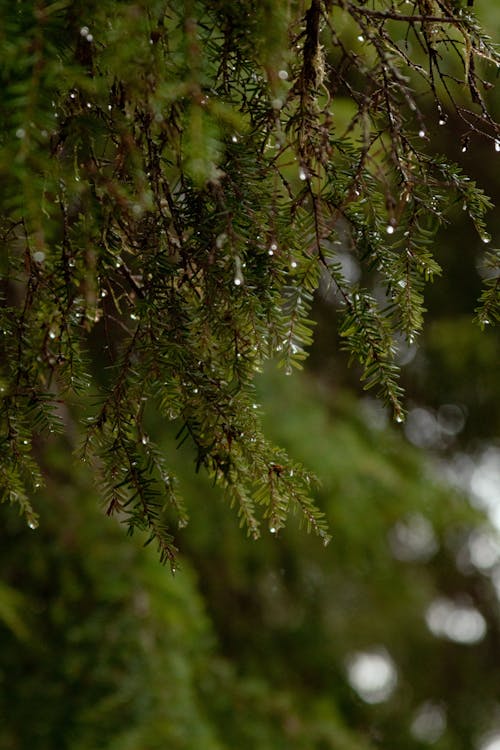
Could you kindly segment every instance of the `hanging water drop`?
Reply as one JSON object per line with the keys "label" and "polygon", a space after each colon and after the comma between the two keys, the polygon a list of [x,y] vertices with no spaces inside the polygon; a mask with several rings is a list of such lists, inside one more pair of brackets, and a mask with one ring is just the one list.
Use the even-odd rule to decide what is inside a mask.
{"label": "hanging water drop", "polygon": [[301,181],[305,181],[307,178],[307,174],[303,167],[300,167],[299,172],[299,178]]}
{"label": "hanging water drop", "polygon": [[425,138],[426,136],[426,132],[423,128],[421,129],[420,129],[418,134],[420,138]]}
{"label": "hanging water drop", "polygon": [[495,150],[496,152],[500,152],[500,140],[495,140]]}
{"label": "hanging water drop", "polygon": [[28,521],[28,525],[30,529],[34,530],[38,528],[38,521],[34,518],[30,518]]}
{"label": "hanging water drop", "polygon": [[485,233],[481,235],[481,239],[483,243],[488,244],[491,242],[491,236],[486,233]]}
{"label": "hanging water drop", "polygon": [[404,418],[402,414],[401,413],[397,413],[395,417],[395,421],[398,423],[402,423],[404,420]]}
{"label": "hanging water drop", "polygon": [[393,225],[391,223],[387,225],[386,230],[387,234],[391,235],[394,233],[395,229]]}
{"label": "hanging water drop", "polygon": [[290,263],[292,269],[298,268],[297,267],[297,262],[295,261],[291,261],[291,265]]}
{"label": "hanging water drop", "polygon": [[235,261],[235,273],[233,281],[235,286],[239,287],[244,284],[244,278],[242,272],[241,266],[241,262],[238,256],[236,256]]}
{"label": "hanging water drop", "polygon": [[359,34],[357,38],[360,43],[364,42],[364,38],[363,35]]}
{"label": "hanging water drop", "polygon": [[275,534],[277,530],[274,526],[271,526],[269,530],[271,534]]}

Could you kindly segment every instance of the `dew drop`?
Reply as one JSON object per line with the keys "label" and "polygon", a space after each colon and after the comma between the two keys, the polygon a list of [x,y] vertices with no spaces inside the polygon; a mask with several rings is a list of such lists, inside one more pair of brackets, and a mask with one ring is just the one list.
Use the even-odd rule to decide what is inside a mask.
{"label": "dew drop", "polygon": [[299,171],[299,178],[301,181],[305,181],[307,179],[307,175],[306,172],[302,166]]}
{"label": "dew drop", "polygon": [[425,138],[426,136],[426,131],[424,129],[420,129],[418,134],[420,138]]}
{"label": "dew drop", "polygon": [[288,73],[287,71],[283,69],[278,72],[278,77],[282,80],[287,80],[288,78]]}
{"label": "dew drop", "polygon": [[86,37],[89,33],[89,29],[87,26],[83,26],[80,28],[80,32],[81,36]]}
{"label": "dew drop", "polygon": [[359,42],[364,42],[364,39],[363,35],[358,35],[358,37],[357,38]]}
{"label": "dew drop", "polygon": [[488,244],[491,242],[491,236],[485,233],[486,234],[481,235],[481,239],[483,243]]}
{"label": "dew drop", "polygon": [[398,423],[402,423],[404,420],[404,418],[402,414],[398,413],[395,417],[395,421]]}
{"label": "dew drop", "polygon": [[439,126],[444,126],[446,123],[446,119],[444,117],[440,117],[440,119],[438,121]]}
{"label": "dew drop", "polygon": [[28,521],[28,525],[30,529],[34,530],[38,528],[38,521],[35,519],[33,518]]}
{"label": "dew drop", "polygon": [[277,530],[276,529],[273,525],[269,530],[271,534],[275,534]]}
{"label": "dew drop", "polygon": [[291,261],[291,265],[290,263],[292,269],[298,268],[297,267],[297,262],[295,261]]}
{"label": "dew drop", "polygon": [[468,145],[464,144],[461,149],[462,153],[463,153],[467,152],[467,146]]}
{"label": "dew drop", "polygon": [[495,140],[495,150],[496,152],[500,152],[500,140]]}
{"label": "dew drop", "polygon": [[387,234],[391,235],[394,233],[395,229],[393,225],[392,224],[388,224],[386,228],[386,230]]}
{"label": "dew drop", "polygon": [[236,135],[233,135],[231,138],[231,139],[233,143],[237,143],[238,141],[238,139]]}

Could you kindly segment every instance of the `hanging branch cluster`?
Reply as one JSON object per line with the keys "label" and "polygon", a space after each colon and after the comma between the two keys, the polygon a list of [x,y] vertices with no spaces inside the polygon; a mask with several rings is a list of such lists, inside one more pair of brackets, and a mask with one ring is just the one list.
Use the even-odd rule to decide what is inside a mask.
{"label": "hanging branch cluster", "polygon": [[[463,124],[463,145],[474,136],[487,138],[500,150],[500,135],[483,98],[500,58],[470,11],[455,0],[263,2],[103,2],[90,6],[61,1],[14,4],[5,12],[0,157],[1,178],[1,381],[0,496],[20,503],[32,527],[37,524],[30,497],[43,480],[32,441],[38,434],[62,429],[89,410],[81,454],[99,470],[108,513],[119,513],[131,530],[142,527],[159,545],[162,559],[174,561],[173,521],[185,525],[188,515],[177,495],[171,457],[162,455],[149,434],[157,418],[178,423],[180,440],[195,446],[197,468],[203,467],[224,487],[250,533],[257,537],[262,514],[273,532],[283,526],[290,507],[298,508],[308,526],[328,542],[325,520],[310,498],[310,476],[262,436],[252,380],[268,358],[276,358],[286,372],[301,365],[313,333],[309,313],[313,295],[324,277],[336,292],[341,313],[340,333],[351,356],[362,364],[365,387],[375,387],[400,421],[404,418],[393,343],[400,332],[411,342],[423,326],[423,284],[441,271],[430,251],[434,235],[452,202],[461,201],[486,242],[484,215],[491,202],[458,167],[433,154],[429,146],[435,120],[442,126],[453,109]],[[478,321],[498,319],[498,282],[489,278]],[[356,286],[344,278],[338,249],[354,255],[364,271]],[[374,294],[374,276],[385,297]]]}

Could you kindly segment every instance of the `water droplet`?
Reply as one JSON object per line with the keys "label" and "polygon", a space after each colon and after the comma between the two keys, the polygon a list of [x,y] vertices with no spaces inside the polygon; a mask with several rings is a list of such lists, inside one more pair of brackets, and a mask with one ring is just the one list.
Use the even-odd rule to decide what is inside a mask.
{"label": "water droplet", "polygon": [[467,150],[467,146],[468,145],[464,144],[461,149],[462,153],[465,153]]}
{"label": "water droplet", "polygon": [[56,333],[54,330],[50,330],[49,333],[49,338],[53,340],[55,339],[57,334]]}
{"label": "water droplet", "polygon": [[89,33],[89,28],[86,26],[82,26],[80,29],[80,34],[84,37],[86,37]]}
{"label": "water droplet", "polygon": [[102,289],[100,295],[102,299],[108,295],[108,291],[106,289]]}
{"label": "water droplet", "polygon": [[386,228],[386,230],[387,234],[391,235],[394,233],[395,229],[393,225],[392,224],[388,224]]}
{"label": "water droplet", "polygon": [[244,284],[244,279],[241,268],[241,262],[238,256],[235,259],[235,269],[234,282],[235,286],[239,287]]}
{"label": "water droplet", "polygon": [[496,152],[500,152],[500,140],[495,140],[495,150]]}
{"label": "water droplet", "polygon": [[364,42],[364,38],[363,35],[359,34],[357,38],[359,42]]}
{"label": "water droplet", "polygon": [[25,129],[21,127],[16,130],[16,137],[20,139],[22,139],[25,137],[26,133]]}
{"label": "water droplet", "polygon": [[89,102],[87,102],[87,105],[86,105],[88,109],[91,109],[92,108],[92,104]]}
{"label": "water droplet", "polygon": [[236,135],[233,135],[231,139],[233,143],[237,143],[238,141],[238,139]]}
{"label": "water droplet", "polygon": [[439,126],[444,126],[446,123],[446,118],[443,116],[441,116],[438,121]]}
{"label": "water droplet", "polygon": [[271,534],[275,534],[277,530],[273,525],[269,530]]}
{"label": "water droplet", "polygon": [[291,365],[288,365],[285,369],[285,375],[290,376],[292,375],[292,369]]}
{"label": "water droplet", "polygon": [[142,444],[145,445],[149,442],[149,439],[147,435],[143,435],[141,439]]}
{"label": "water droplet", "polygon": [[133,320],[137,320],[138,318],[138,317],[135,313],[131,313],[130,315],[130,319]]}
{"label": "water droplet", "polygon": [[420,138],[425,138],[426,136],[426,131],[424,129],[420,129],[418,134]]}
{"label": "water droplet", "polygon": [[291,261],[291,265],[290,263],[292,269],[295,269],[297,266],[297,262],[295,261]]}
{"label": "water droplet", "polygon": [[483,243],[488,244],[491,242],[491,236],[486,233],[485,233],[481,235],[481,239]]}
{"label": "water droplet", "polygon": [[486,318],[482,318],[482,321],[483,325],[490,325],[491,323],[491,321],[490,320]]}
{"label": "water droplet", "polygon": [[37,520],[33,518],[32,518],[28,520],[28,525],[30,529],[34,530],[38,528],[38,524],[39,525]]}
{"label": "water droplet", "polygon": [[283,69],[278,72],[278,77],[282,80],[287,80],[288,78],[288,73],[287,71]]}
{"label": "water droplet", "polygon": [[76,97],[76,93],[75,92],[71,92],[70,94],[70,98],[73,99],[77,98]]}
{"label": "water droplet", "polygon": [[303,167],[302,166],[299,170],[299,178],[301,181],[305,181],[307,178],[307,174]]}
{"label": "water droplet", "polygon": [[90,43],[93,41],[93,35],[90,33],[89,32],[86,36],[87,41]]}
{"label": "water droplet", "polygon": [[397,413],[395,417],[395,421],[399,423],[401,423],[404,421],[404,417],[401,413]]}

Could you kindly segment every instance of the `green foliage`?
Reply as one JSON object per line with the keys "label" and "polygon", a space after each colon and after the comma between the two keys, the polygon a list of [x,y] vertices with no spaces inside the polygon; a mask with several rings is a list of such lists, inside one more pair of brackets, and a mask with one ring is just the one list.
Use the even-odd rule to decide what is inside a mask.
{"label": "green foliage", "polygon": [[[445,721],[433,746],[438,750],[469,750],[493,727],[500,675],[496,656],[500,621],[494,584],[496,567],[477,569],[468,552],[479,543],[487,548],[494,538],[486,520],[459,492],[442,485],[423,457],[393,430],[373,429],[354,398],[344,391],[333,397],[318,396],[318,383],[299,376],[292,380],[274,369],[257,380],[258,396],[265,409],[265,431],[324,478],[314,494],[336,537],[326,549],[301,531],[299,513],[277,533],[266,532],[254,543],[244,538],[232,513],[206,475],[192,472],[193,447],[185,443],[176,460],[183,494],[193,498],[191,523],[179,532],[180,551],[175,577],[159,565],[154,549],[140,549],[145,532],[126,540],[115,519],[100,517],[97,488],[80,462],[69,465],[59,443],[46,443],[41,460],[47,479],[38,499],[41,521],[37,532],[31,532],[11,507],[1,506],[0,565],[3,574],[0,589],[0,748],[158,750],[167,746],[179,750],[255,750],[372,750],[381,746],[419,750],[425,746],[411,728],[424,705],[438,706]],[[483,639],[463,644],[431,633],[424,618],[431,604],[442,599],[475,606],[488,625]],[[374,704],[361,698],[349,679],[349,663],[358,653],[388,653],[398,677],[390,695]],[[174,438],[163,434],[158,442],[167,456]]]}
{"label": "green foliage", "polygon": [[[72,3],[58,1],[45,5],[3,3],[0,137],[2,342],[0,470],[2,499],[18,502],[32,525],[37,520],[30,503],[33,489],[41,483],[33,441],[40,432],[73,429],[83,410],[88,419],[82,454],[101,476],[107,512],[125,516],[129,530],[142,529],[158,543],[162,560],[175,560],[175,528],[188,518],[177,495],[172,465],[155,447],[148,424],[153,410],[179,425],[179,439],[195,445],[195,463],[225,488],[252,536],[258,536],[261,517],[278,529],[292,506],[300,510],[307,526],[327,540],[324,518],[310,501],[310,477],[263,437],[252,382],[268,358],[276,356],[286,372],[301,365],[312,340],[311,303],[318,286],[326,281],[336,293],[341,311],[340,332],[352,359],[360,361],[365,387],[375,387],[400,421],[404,414],[394,355],[399,332],[411,342],[423,328],[424,285],[440,272],[430,248],[451,201],[460,199],[485,240],[484,214],[490,203],[475,183],[431,153],[432,124],[425,122],[423,105],[433,107],[444,124],[446,107],[455,107],[462,123],[465,149],[472,135],[498,142],[499,129],[488,112],[482,92],[500,59],[470,10],[448,2],[401,2],[380,1],[374,7],[337,0],[291,2],[240,3],[188,1]],[[356,288],[346,279],[338,259],[339,246],[362,264],[362,279]],[[487,281],[478,321],[495,320],[499,286]],[[401,34],[422,51],[409,57]],[[371,294],[374,278],[381,294]]]}

